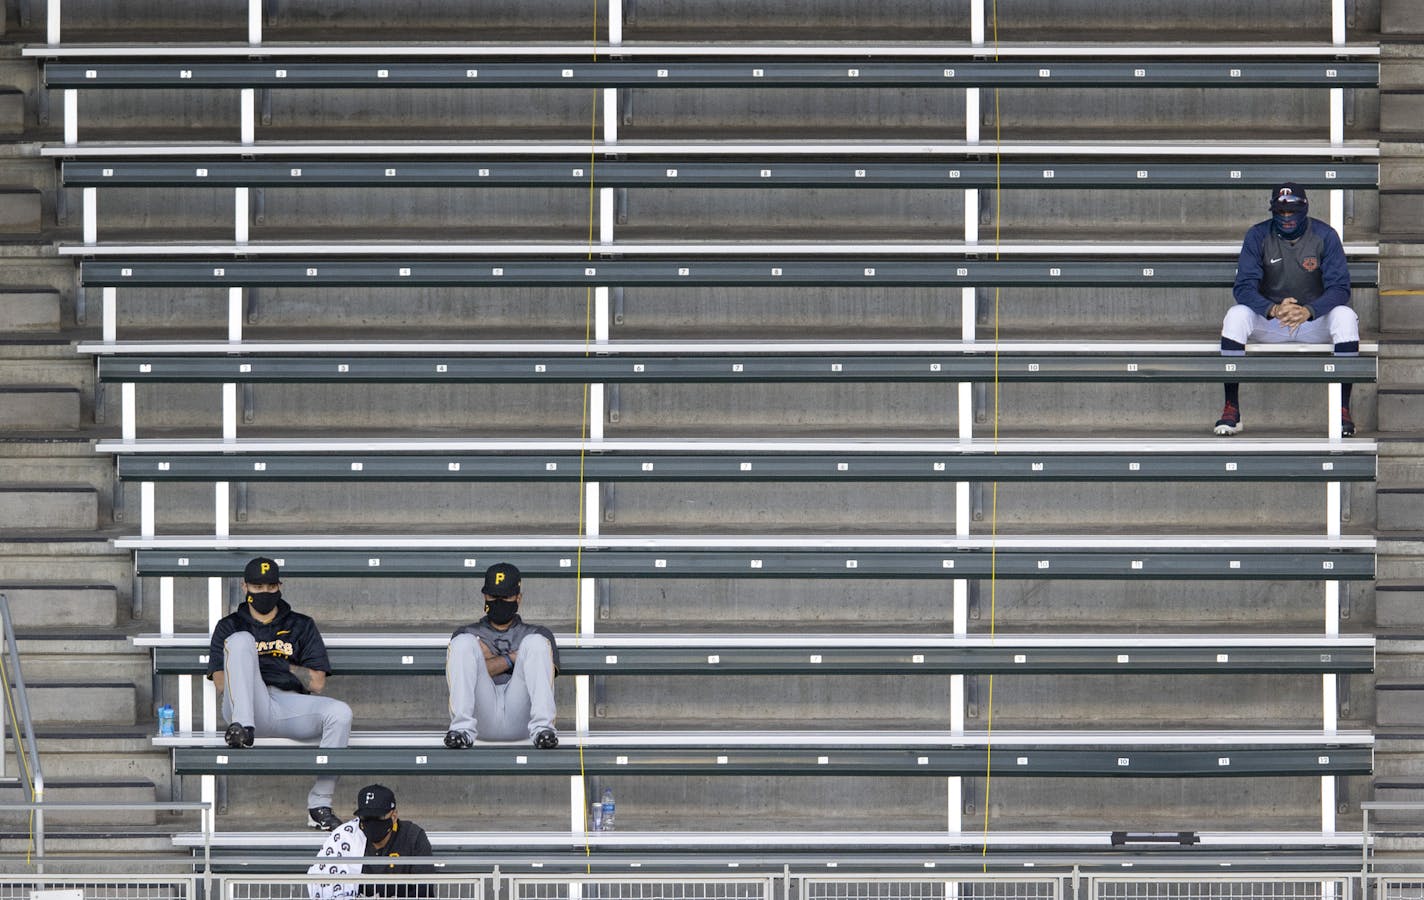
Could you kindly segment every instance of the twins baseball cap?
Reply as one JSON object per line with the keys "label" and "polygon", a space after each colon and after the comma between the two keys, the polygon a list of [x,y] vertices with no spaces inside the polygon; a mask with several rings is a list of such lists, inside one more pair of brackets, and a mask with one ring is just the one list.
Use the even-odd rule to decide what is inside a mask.
{"label": "twins baseball cap", "polygon": [[1276,186],[1272,191],[1270,206],[1271,210],[1282,212],[1298,211],[1307,208],[1308,202],[1306,190],[1300,185],[1292,182],[1287,182]]}
{"label": "twins baseball cap", "polygon": [[248,562],[244,570],[244,581],[249,584],[275,584],[280,583],[280,574],[278,564],[270,558],[258,557]]}
{"label": "twins baseball cap", "polygon": [[507,563],[499,563],[489,567],[486,572],[482,593],[488,596],[498,598],[506,598],[514,596],[521,592],[521,573],[514,565]]}
{"label": "twins baseball cap", "polygon": [[358,818],[380,818],[396,808],[395,795],[389,788],[379,784],[372,784],[360,789],[357,794],[357,806],[355,814]]}

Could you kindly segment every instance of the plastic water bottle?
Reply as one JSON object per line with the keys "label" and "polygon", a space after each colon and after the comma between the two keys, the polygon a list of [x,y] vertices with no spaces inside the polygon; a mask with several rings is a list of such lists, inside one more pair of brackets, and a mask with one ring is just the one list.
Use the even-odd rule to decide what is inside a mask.
{"label": "plastic water bottle", "polygon": [[175,722],[174,711],[170,704],[162,704],[158,710],[158,734],[161,736],[173,736],[175,733]]}
{"label": "plastic water bottle", "polygon": [[600,800],[595,799],[590,805],[590,824],[591,830],[596,832],[603,830],[603,806]]}
{"label": "plastic water bottle", "polygon": [[605,788],[602,793],[601,811],[602,813],[600,831],[613,831],[615,827],[615,801],[613,792],[611,788]]}

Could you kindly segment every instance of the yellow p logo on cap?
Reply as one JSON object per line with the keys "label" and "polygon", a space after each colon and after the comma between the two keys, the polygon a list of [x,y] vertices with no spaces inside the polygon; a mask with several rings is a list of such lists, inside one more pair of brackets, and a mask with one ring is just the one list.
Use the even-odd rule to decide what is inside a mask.
{"label": "yellow p logo on cap", "polygon": [[264,562],[260,564],[260,574],[264,575],[267,574],[271,567],[271,563]]}
{"label": "yellow p logo on cap", "polygon": [[506,573],[502,571],[495,573],[494,582],[497,585],[502,583],[506,576]]}

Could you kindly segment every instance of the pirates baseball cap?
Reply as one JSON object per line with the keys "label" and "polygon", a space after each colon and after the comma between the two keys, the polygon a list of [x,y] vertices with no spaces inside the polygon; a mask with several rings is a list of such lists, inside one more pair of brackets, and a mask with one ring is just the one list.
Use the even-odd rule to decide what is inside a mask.
{"label": "pirates baseball cap", "polygon": [[521,573],[514,565],[507,563],[499,563],[489,567],[486,572],[482,593],[488,596],[498,598],[506,598],[514,596],[521,592]]}
{"label": "pirates baseball cap", "polygon": [[1304,209],[1308,206],[1307,192],[1301,185],[1291,182],[1285,182],[1272,189],[1270,207],[1272,211],[1284,212],[1299,211]]}
{"label": "pirates baseball cap", "polygon": [[253,559],[246,564],[243,577],[245,582],[249,584],[280,584],[280,574],[278,564],[274,560],[264,557],[259,557]]}
{"label": "pirates baseball cap", "polygon": [[379,784],[373,784],[361,788],[357,793],[357,806],[355,814],[358,818],[380,818],[396,808],[395,795],[389,788]]}

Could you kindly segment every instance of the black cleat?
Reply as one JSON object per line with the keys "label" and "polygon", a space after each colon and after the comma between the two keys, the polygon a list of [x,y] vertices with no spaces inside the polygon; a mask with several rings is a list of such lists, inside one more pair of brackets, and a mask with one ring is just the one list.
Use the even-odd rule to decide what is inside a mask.
{"label": "black cleat", "polygon": [[332,808],[328,806],[307,809],[309,816],[308,827],[318,828],[328,831],[333,831],[342,825],[342,821],[335,815]]}
{"label": "black cleat", "polygon": [[1348,407],[1342,407],[1341,416],[1341,431],[1342,437],[1352,437],[1355,433],[1355,426]]}
{"label": "black cleat", "polygon": [[532,739],[533,746],[539,749],[553,749],[557,747],[559,742],[557,734],[553,729],[541,729]]}
{"label": "black cleat", "polygon": [[467,749],[472,748],[474,743],[463,731],[451,730],[446,733],[444,740],[444,745],[450,749]]}
{"label": "black cleat", "polygon": [[244,726],[234,721],[227,728],[224,734],[224,739],[228,747],[236,749],[241,748],[249,748],[253,746],[255,738],[254,726]]}

